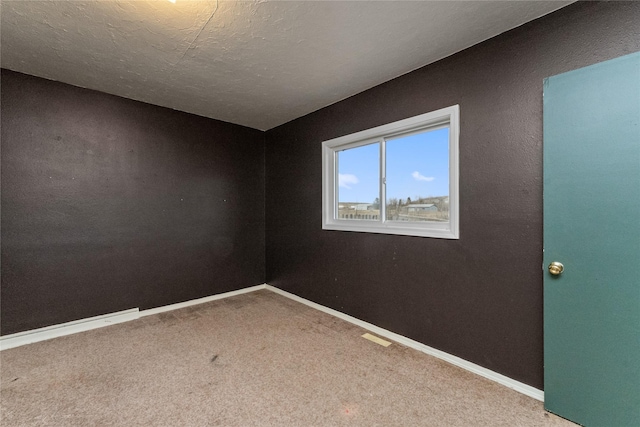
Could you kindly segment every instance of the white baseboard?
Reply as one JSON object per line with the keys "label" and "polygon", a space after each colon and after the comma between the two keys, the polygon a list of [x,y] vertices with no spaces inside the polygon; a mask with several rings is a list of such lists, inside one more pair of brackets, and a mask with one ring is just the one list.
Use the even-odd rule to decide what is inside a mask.
{"label": "white baseboard", "polygon": [[544,392],[538,389],[510,378],[498,373],[442,351],[428,346],[416,341],[395,333],[335,310],[310,301],[288,292],[266,284],[265,288],[271,291],[351,323],[406,346],[438,358],[459,367],[512,389],[540,401],[544,401]]}
{"label": "white baseboard", "polygon": [[140,311],[136,308],[114,313],[107,314],[27,331],[0,337],[0,351],[24,345],[59,337],[73,334],[128,321],[137,319],[141,317],[178,309],[194,305],[255,291],[261,289],[265,289],[266,285],[263,284],[238,290],[169,305]]}
{"label": "white baseboard", "polygon": [[237,290],[223,293],[187,301],[140,311],[140,317],[147,316],[195,305],[231,297],[234,296],[252,292],[262,289],[266,289],[266,284],[263,284]]}
{"label": "white baseboard", "polygon": [[544,401],[544,392],[540,390],[465,360],[390,331],[335,310],[321,305],[275,287],[265,284],[255,286],[174,304],[140,311],[137,308],[37,329],[0,337],[0,351],[28,344],[133,320],[143,317],[238,295],[266,289],[351,323],[406,346],[438,358],[538,400]]}
{"label": "white baseboard", "polygon": [[0,337],[0,350],[4,350],[20,346],[50,339],[73,334],[103,327],[132,320],[139,318],[139,310],[137,308],[122,311],[69,322],[36,329],[17,333]]}

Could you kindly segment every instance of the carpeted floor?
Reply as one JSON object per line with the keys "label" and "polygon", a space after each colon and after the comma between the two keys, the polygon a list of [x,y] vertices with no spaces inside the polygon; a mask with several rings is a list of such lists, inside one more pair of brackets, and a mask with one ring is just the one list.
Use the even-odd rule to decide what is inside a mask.
{"label": "carpeted floor", "polygon": [[542,403],[432,357],[395,343],[386,348],[361,337],[365,330],[266,290],[251,293],[91,331],[7,350],[1,352],[1,426],[9,426],[319,426],[576,426],[570,422],[544,411]]}

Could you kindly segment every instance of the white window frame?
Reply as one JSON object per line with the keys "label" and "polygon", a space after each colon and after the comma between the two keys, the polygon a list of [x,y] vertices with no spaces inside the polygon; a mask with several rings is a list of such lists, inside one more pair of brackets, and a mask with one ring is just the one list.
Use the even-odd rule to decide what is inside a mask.
{"label": "white window frame", "polygon": [[[323,201],[322,212],[322,228],[328,230],[350,231],[428,237],[450,239],[459,239],[459,105],[449,107],[341,137],[322,142],[323,179],[322,184]],[[445,126],[449,126],[449,222],[419,222],[385,221],[386,213],[385,143],[386,139],[412,133],[434,130]],[[350,220],[338,218],[338,186],[337,153],[342,150],[367,145],[372,143],[380,143],[380,214],[378,220]]]}

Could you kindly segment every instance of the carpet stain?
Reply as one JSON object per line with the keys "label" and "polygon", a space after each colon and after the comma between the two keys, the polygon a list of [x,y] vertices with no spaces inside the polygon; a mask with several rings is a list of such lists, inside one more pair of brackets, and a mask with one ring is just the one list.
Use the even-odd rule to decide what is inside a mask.
{"label": "carpet stain", "polygon": [[[542,403],[440,360],[397,343],[385,348],[359,338],[367,331],[351,324],[343,324],[312,308],[301,315],[287,307],[296,306],[280,295],[267,292],[246,300],[247,304],[239,311],[232,305],[218,301],[200,305],[202,317],[186,321],[196,311],[158,314],[141,318],[144,328],[134,329],[121,324],[32,344],[0,352],[0,425],[8,427],[47,426],[77,427],[130,425],[243,427],[248,426],[339,426],[362,427],[378,426],[483,427],[495,426],[544,427],[577,426],[545,412]],[[219,363],[220,353],[212,353],[212,347],[226,355]],[[211,371],[202,364],[208,359]]]}

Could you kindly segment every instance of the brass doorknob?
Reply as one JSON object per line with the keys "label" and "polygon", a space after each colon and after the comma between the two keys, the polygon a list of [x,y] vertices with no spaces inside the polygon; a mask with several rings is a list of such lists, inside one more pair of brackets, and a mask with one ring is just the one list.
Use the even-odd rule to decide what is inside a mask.
{"label": "brass doorknob", "polygon": [[553,261],[555,262],[551,262],[549,266],[548,267],[549,272],[553,275],[559,275],[563,273],[564,269],[564,267],[562,263]]}

